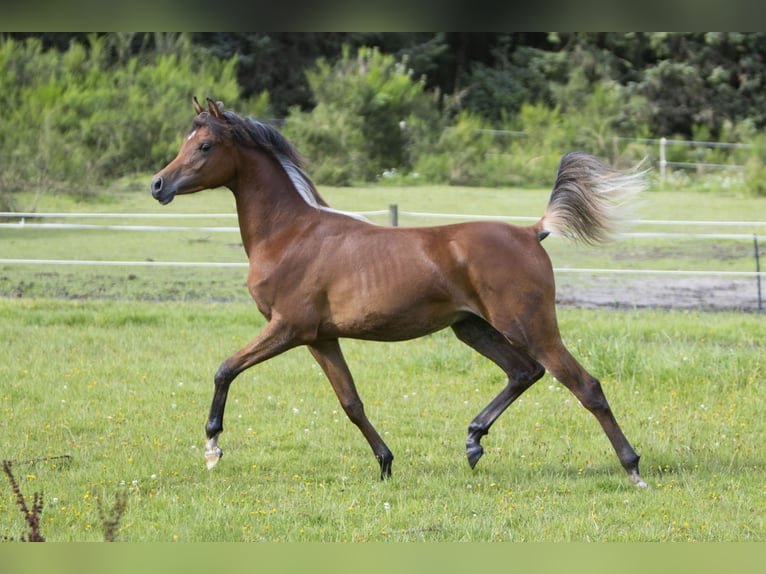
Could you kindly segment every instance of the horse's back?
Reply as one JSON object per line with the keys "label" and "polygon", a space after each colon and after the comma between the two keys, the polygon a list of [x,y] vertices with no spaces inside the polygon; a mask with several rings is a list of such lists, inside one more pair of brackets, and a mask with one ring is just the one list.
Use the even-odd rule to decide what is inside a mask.
{"label": "horse's back", "polygon": [[[451,286],[451,290],[465,289],[480,292],[485,289],[505,292],[507,287],[520,294],[530,291],[543,291],[550,295],[554,280],[550,258],[542,246],[536,226],[517,226],[498,221],[473,221],[431,227],[387,228],[355,222],[360,234],[354,239],[351,233],[350,242],[366,250],[368,265],[382,267],[389,276],[396,269],[409,269],[422,277],[427,275]],[[402,277],[408,281],[413,278],[409,273],[401,273]]]}

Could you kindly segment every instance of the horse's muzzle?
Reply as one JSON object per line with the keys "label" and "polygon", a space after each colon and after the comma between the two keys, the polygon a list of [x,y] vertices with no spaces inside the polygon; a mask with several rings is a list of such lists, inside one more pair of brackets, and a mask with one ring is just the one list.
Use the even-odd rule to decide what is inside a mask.
{"label": "horse's muzzle", "polygon": [[174,199],[175,192],[164,185],[164,179],[160,176],[155,176],[151,182],[151,190],[153,198],[159,201],[162,205],[166,205]]}

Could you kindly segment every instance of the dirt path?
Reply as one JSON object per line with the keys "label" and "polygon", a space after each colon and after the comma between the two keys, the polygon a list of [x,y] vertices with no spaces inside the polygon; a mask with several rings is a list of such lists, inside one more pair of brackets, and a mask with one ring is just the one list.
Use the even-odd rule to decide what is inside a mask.
{"label": "dirt path", "polygon": [[[750,312],[758,312],[758,286],[755,278],[717,277],[695,276],[691,277],[653,276],[616,276],[573,274],[564,274],[557,275],[557,301],[559,305],[594,308],[671,308],[709,310],[740,310]],[[766,299],[766,286],[762,280],[762,296]]]}
{"label": "dirt path", "polygon": [[[103,270],[84,274],[80,269],[66,268],[42,272],[36,269],[27,269],[7,266],[0,269],[0,297],[17,297],[105,298],[109,299],[250,301],[241,271],[237,269],[228,274],[220,273],[213,277],[199,274],[196,270],[168,275],[147,271]],[[558,272],[556,276],[558,306],[613,309],[654,308],[666,309],[731,310],[750,312],[758,312],[758,289],[756,278],[693,276],[611,275]],[[766,299],[766,280],[762,281],[762,297]]]}

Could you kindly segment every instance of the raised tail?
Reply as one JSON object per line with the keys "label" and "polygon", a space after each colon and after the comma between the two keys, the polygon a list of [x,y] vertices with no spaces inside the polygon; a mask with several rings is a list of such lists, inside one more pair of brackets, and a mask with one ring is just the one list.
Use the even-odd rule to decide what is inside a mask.
{"label": "raised tail", "polygon": [[542,218],[535,226],[540,240],[551,234],[589,244],[603,243],[612,239],[622,228],[636,195],[646,188],[646,171],[623,172],[610,167],[594,156],[581,152],[570,152],[563,156],[549,202]]}

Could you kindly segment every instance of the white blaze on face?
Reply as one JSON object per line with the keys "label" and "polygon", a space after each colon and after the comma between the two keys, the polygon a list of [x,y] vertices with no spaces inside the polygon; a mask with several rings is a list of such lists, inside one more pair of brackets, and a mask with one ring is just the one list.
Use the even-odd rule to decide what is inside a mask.
{"label": "white blaze on face", "polygon": [[195,129],[186,137],[187,141],[192,139],[196,134],[197,130]]}

